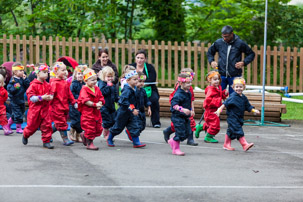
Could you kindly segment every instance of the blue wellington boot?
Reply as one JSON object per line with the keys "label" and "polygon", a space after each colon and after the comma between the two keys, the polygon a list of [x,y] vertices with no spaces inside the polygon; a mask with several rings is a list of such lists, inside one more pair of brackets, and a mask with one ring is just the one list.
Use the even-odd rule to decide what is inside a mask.
{"label": "blue wellington boot", "polygon": [[167,143],[170,138],[170,136],[173,132],[171,128],[171,126],[170,126],[164,130],[163,131],[164,139],[166,143]]}
{"label": "blue wellington boot", "polygon": [[113,139],[114,137],[110,131],[107,141],[108,148],[109,147],[115,147]]}
{"label": "blue wellington boot", "polygon": [[74,141],[69,140],[67,135],[67,131],[59,131],[62,139],[63,141],[63,145],[68,146],[72,145],[73,143],[74,145]]}
{"label": "blue wellington boot", "polygon": [[140,141],[138,136],[134,136],[132,137],[133,141],[133,147],[135,148],[139,148],[147,146],[145,145],[147,144],[142,144]]}

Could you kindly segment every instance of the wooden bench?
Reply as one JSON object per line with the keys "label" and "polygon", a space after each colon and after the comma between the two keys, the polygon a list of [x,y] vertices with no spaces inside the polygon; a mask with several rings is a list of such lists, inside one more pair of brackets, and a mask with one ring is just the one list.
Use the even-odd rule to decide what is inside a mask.
{"label": "wooden bench", "polygon": [[[282,96],[276,93],[265,93],[265,121],[281,122],[281,114],[286,112],[286,105],[282,103]],[[158,88],[160,96],[160,117],[169,117],[171,116],[169,99],[169,95],[173,92],[173,88]],[[195,99],[194,103],[196,116],[193,118],[200,119],[204,111],[203,107],[203,103],[205,96],[204,90],[199,91],[195,90]],[[262,101],[262,93],[245,93],[251,104],[257,109],[261,111]],[[244,119],[246,120],[250,119],[251,120],[260,120],[262,115],[254,115],[250,112],[245,112],[245,116]],[[224,109],[220,117],[222,120],[226,120],[227,116]]]}

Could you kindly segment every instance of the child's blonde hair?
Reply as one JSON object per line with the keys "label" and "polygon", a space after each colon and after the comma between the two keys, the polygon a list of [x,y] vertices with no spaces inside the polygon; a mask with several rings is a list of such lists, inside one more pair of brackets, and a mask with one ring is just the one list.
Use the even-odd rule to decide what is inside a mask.
{"label": "child's blonde hair", "polygon": [[242,77],[237,77],[235,78],[234,78],[233,82],[233,86],[232,86],[234,89],[234,85],[238,84],[242,84],[244,87],[245,90],[246,84],[245,79]]}
{"label": "child's blonde hair", "polygon": [[209,72],[208,73],[206,77],[206,79],[210,84],[210,82],[213,76],[214,77],[215,75],[219,75],[218,76],[220,82],[218,83],[221,84],[221,80],[222,82],[221,77],[218,71],[212,70]]}
{"label": "child's blonde hair", "polygon": [[77,73],[80,72],[84,73],[84,71],[88,68],[86,64],[82,64],[84,65],[79,65],[75,67],[72,78],[72,80],[77,80]]}
{"label": "child's blonde hair", "polygon": [[105,66],[100,72],[98,75],[99,75],[99,79],[103,81],[105,81],[105,77],[108,75],[110,75],[114,77],[115,77],[115,73],[113,69],[109,66]]}
{"label": "child's blonde hair", "polygon": [[125,78],[125,74],[130,71],[136,70],[137,69],[133,66],[129,65],[125,65],[122,72],[121,79],[124,79]]}
{"label": "child's blonde hair", "polygon": [[56,71],[57,72],[59,68],[64,68],[65,67],[66,69],[66,65],[62,62],[55,62],[52,68],[52,70],[56,75]]}
{"label": "child's blonde hair", "polygon": [[0,82],[3,86],[4,82],[4,78],[2,74],[0,74]]}
{"label": "child's blonde hair", "polygon": [[83,73],[83,77],[84,81],[86,81],[90,78],[94,76],[96,76],[96,75],[94,70],[90,68],[86,68],[88,69],[85,69]]}
{"label": "child's blonde hair", "polygon": [[181,72],[192,72],[194,71],[190,68],[183,68],[182,67]]}

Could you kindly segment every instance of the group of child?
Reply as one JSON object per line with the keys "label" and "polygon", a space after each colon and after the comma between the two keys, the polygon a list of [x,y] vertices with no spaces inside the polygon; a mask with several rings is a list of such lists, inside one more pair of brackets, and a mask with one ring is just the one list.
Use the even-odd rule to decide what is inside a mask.
{"label": "group of child", "polygon": [[[114,137],[118,135],[126,128],[125,132],[135,148],[146,147],[140,142],[139,137],[146,125],[145,108],[147,108],[148,115],[151,116],[150,102],[143,87],[146,77],[144,73],[136,71],[135,67],[127,65],[121,78],[121,92],[120,96],[116,85],[112,84],[116,74],[111,67],[105,67],[97,74],[85,65],[78,65],[74,70],[71,84],[67,76],[67,66],[61,62],[57,62],[50,68],[45,64],[36,64],[35,69],[36,79],[30,82],[26,76],[22,64],[15,62],[12,67],[13,74],[6,91],[4,87],[4,78],[0,73],[0,122],[6,136],[12,133],[11,124],[16,123],[16,133],[23,133],[22,140],[24,145],[28,144],[28,138],[40,129],[42,135],[43,147],[50,149],[55,148],[51,145],[52,139],[52,134],[58,130],[66,147],[76,142],[82,142],[88,150],[99,150],[93,143],[95,138],[103,134],[109,147],[114,147]],[[222,91],[220,74],[216,71],[210,71],[207,76],[208,86],[205,90],[206,97],[203,104],[205,110],[204,117],[205,121],[203,128],[206,134],[204,141],[210,143],[219,143],[214,137],[220,130],[220,114],[225,107],[227,111],[227,119],[228,127],[223,148],[227,150],[235,150],[231,146],[231,140],[238,139],[245,151],[252,147],[253,143],[248,144],[244,138],[243,123],[244,111],[251,111],[258,114],[258,110],[251,106],[246,96],[242,93],[245,88],[245,80],[239,77],[234,79],[233,88],[236,91],[229,96],[226,90]],[[174,155],[186,155],[180,149],[180,142],[187,140],[187,145],[198,146],[194,141],[193,134],[196,129],[194,105],[194,95],[192,83],[195,73],[189,68],[184,68],[178,76],[178,80],[170,97],[171,111],[171,125],[163,131],[165,140],[170,146]],[[29,108],[27,115],[27,125],[23,131],[21,126],[25,109],[24,95],[25,91],[28,100]],[[9,96],[12,112],[11,117],[7,121],[5,103]],[[67,122],[68,114],[71,121],[69,136],[67,132],[68,126]],[[120,104],[117,111],[115,103]],[[171,133],[175,133],[174,137],[170,138]],[[49,83],[46,81],[50,75]]]}

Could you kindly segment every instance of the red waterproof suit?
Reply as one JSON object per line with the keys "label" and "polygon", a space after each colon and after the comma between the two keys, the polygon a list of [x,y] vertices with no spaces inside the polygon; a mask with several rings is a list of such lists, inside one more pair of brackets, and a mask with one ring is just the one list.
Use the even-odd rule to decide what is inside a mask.
{"label": "red waterproof suit", "polygon": [[218,88],[212,86],[208,86],[205,90],[206,97],[203,103],[203,108],[205,109],[204,116],[205,123],[203,125],[203,130],[207,131],[210,135],[216,135],[220,130],[220,121],[219,117],[213,112],[216,112],[218,108],[222,105],[222,99],[227,99],[225,98],[229,95],[225,95],[226,90],[222,91],[222,89],[220,85],[219,84]]}
{"label": "red waterproof suit", "polygon": [[27,116],[27,125],[24,130],[23,133],[25,138],[28,138],[36,132],[39,127],[42,134],[42,139],[43,143],[49,143],[51,139],[52,131],[52,127],[51,120],[49,112],[49,101],[40,101],[33,103],[35,102],[30,101],[31,96],[42,96],[46,94],[50,94],[50,86],[45,80],[43,83],[39,81],[35,78],[30,84],[30,85],[26,92],[28,100],[29,106],[29,108]]}
{"label": "red waterproof suit", "polygon": [[104,106],[105,102],[105,101],[103,96],[100,90],[97,86],[94,86],[95,90],[95,93],[86,86],[83,86],[81,90],[79,95],[78,102],[79,106],[78,109],[81,113],[81,120],[80,118],[81,126],[82,128],[85,132],[84,136],[88,139],[93,140],[97,137],[101,135],[103,129],[102,126],[102,119],[100,110],[95,107],[91,107],[86,105],[85,102],[90,101],[94,103],[98,103],[100,100]]}
{"label": "red waterproof suit", "polygon": [[55,123],[55,127],[56,127],[58,131],[66,131],[68,127],[67,122],[67,117],[69,110],[69,104],[70,102],[73,106],[76,102],[76,100],[75,100],[73,95],[70,90],[68,82],[64,80],[56,78],[51,79],[51,92],[54,96],[54,97],[50,105],[51,120]]}
{"label": "red waterproof suit", "polygon": [[8,124],[8,123],[6,115],[6,108],[4,104],[6,101],[8,97],[8,94],[4,87],[0,87],[0,125],[2,125],[3,126]]}
{"label": "red waterproof suit", "polygon": [[[196,130],[195,126],[196,128],[196,124],[193,116],[192,116],[188,119],[190,119],[190,126],[192,131],[195,131]],[[171,104],[171,100],[173,97],[179,86],[179,83],[176,83],[174,89],[174,91],[170,94],[169,99],[170,104]],[[193,90],[192,85],[189,90],[190,90],[192,96],[191,101],[193,102],[195,99]],[[173,122],[171,122],[171,129],[174,133],[175,132],[175,128],[174,127]]]}

